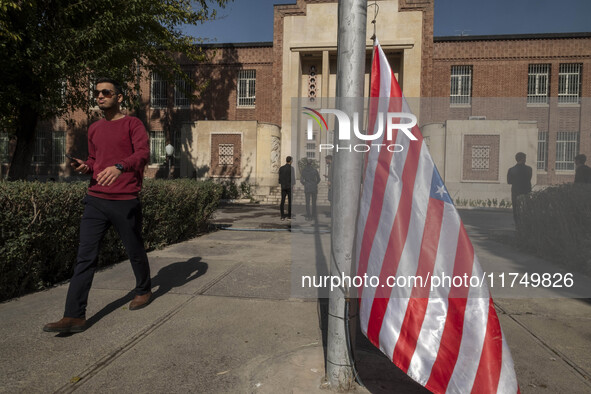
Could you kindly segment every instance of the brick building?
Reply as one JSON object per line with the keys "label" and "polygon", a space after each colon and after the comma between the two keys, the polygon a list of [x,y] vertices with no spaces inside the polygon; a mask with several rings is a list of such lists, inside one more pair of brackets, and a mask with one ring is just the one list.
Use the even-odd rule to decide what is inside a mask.
{"label": "brick building", "polygon": [[[535,184],[544,185],[572,181],[574,172],[572,159],[578,151],[591,155],[591,114],[589,110],[591,91],[591,33],[468,37],[433,37],[434,0],[381,0],[376,24],[377,34],[403,90],[419,120],[437,165],[452,193],[474,197],[509,194],[504,177],[517,149],[528,153],[528,162],[536,167]],[[205,45],[210,60],[195,65],[179,54],[178,62],[199,84],[207,83],[196,102],[189,102],[181,92],[155,74],[143,73],[141,92],[142,107],[135,115],[143,119],[151,138],[151,158],[145,176],[158,177],[166,175],[164,146],[169,143],[175,146],[176,176],[204,178],[229,178],[257,185],[261,195],[269,193],[276,183],[276,172],[286,155],[317,159],[324,174],[323,153],[318,151],[319,144],[331,141],[335,122],[330,120],[328,133],[315,133],[313,142],[305,139],[306,120],[301,111],[302,106],[320,107],[336,94],[337,0],[294,0],[294,4],[274,5],[274,42],[261,43]],[[39,177],[72,177],[65,163],[64,152],[84,157],[86,150],[85,129],[92,119],[75,113],[74,124],[58,120],[41,125],[36,144],[32,175]],[[6,134],[0,134],[0,158],[3,175],[10,155],[10,142]],[[368,10],[366,91],[368,92],[373,10]]]}
{"label": "brick building", "polygon": [[[578,152],[591,155],[591,33],[572,33],[567,34],[546,34],[452,37],[438,37],[434,39],[433,60],[433,71],[430,76],[430,89],[424,93],[421,103],[421,122],[424,134],[428,136],[432,153],[441,172],[445,175],[448,187],[456,192],[461,188],[468,191],[468,197],[484,197],[492,192],[506,191],[506,172],[514,163],[514,153],[524,151],[528,156],[528,162],[535,170],[533,183],[541,186],[574,181],[574,157]],[[480,188],[481,194],[475,193]]]}

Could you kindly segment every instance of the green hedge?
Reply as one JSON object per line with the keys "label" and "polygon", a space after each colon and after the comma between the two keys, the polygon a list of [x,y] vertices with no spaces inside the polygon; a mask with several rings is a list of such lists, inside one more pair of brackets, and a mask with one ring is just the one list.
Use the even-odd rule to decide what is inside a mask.
{"label": "green hedge", "polygon": [[521,199],[518,206],[519,212],[517,227],[519,240],[522,245],[542,256],[552,259],[568,268],[575,269],[580,272],[591,273],[591,184],[565,184],[530,194]]}
{"label": "green hedge", "polygon": [[[15,182],[0,182],[0,274],[0,301],[41,289],[69,278],[76,260],[79,226],[83,210],[82,200],[87,190],[87,182],[61,183]],[[190,180],[146,180],[140,197],[143,208],[143,237],[148,249],[158,248],[193,237],[207,228],[208,220],[218,205],[222,192],[222,187],[212,182],[197,182]],[[111,227],[102,243],[99,266],[105,266],[126,259],[123,247],[115,232]]]}

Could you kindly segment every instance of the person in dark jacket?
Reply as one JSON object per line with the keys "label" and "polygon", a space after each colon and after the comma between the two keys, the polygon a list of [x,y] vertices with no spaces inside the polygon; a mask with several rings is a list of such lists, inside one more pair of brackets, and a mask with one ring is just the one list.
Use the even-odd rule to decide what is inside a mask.
{"label": "person in dark jacket", "polygon": [[507,183],[512,185],[511,189],[513,212],[515,222],[517,225],[518,211],[517,206],[518,200],[518,196],[530,193],[532,188],[531,184],[532,172],[532,168],[526,165],[526,154],[522,152],[518,152],[515,157],[517,164],[509,169],[507,175]]}
{"label": "person in dark jacket", "polygon": [[[279,182],[281,186],[281,202],[280,204],[281,220],[285,220],[286,217],[291,220],[292,214],[292,189],[295,184],[295,170],[291,165],[292,161],[292,157],[287,155],[286,160],[286,164],[280,167],[279,172]],[[288,200],[288,213],[286,216],[284,211],[285,201],[286,197]]]}
{"label": "person in dark jacket", "polygon": [[575,176],[574,183],[587,183],[591,184],[591,168],[585,164],[586,160],[586,155],[582,154],[578,154],[580,155],[575,156],[574,160],[576,169],[575,172]]}
{"label": "person in dark jacket", "polygon": [[[306,220],[311,220],[316,217],[316,205],[318,189],[318,185],[320,181],[320,176],[317,170],[314,166],[312,160],[307,160],[306,165],[302,171],[300,181],[304,187],[306,206]],[[311,207],[309,206],[311,201]]]}

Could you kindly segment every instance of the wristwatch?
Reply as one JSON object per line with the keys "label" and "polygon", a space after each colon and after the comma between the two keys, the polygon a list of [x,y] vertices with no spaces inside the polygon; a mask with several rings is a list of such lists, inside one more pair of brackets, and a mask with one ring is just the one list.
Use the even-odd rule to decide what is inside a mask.
{"label": "wristwatch", "polygon": [[118,163],[114,165],[119,171],[124,172],[124,168],[120,163],[119,165]]}

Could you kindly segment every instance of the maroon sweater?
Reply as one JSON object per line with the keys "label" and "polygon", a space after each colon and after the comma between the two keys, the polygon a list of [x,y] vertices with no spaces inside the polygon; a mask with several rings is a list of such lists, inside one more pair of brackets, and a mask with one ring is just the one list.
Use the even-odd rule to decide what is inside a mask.
{"label": "maroon sweater", "polygon": [[[86,163],[92,172],[92,177],[88,191],[89,195],[100,198],[112,200],[127,200],[137,198],[142,186],[144,168],[150,157],[149,138],[143,123],[136,117],[126,116],[120,119],[110,121],[102,119],[94,123],[89,127],[88,136],[88,147],[89,155]],[[106,168],[120,163],[125,170],[111,186],[99,186],[96,179],[98,174]]]}

